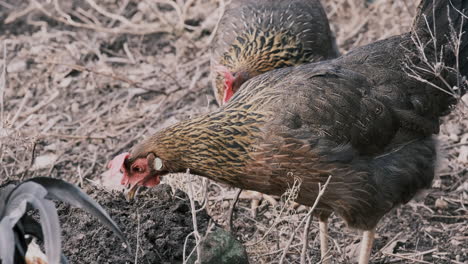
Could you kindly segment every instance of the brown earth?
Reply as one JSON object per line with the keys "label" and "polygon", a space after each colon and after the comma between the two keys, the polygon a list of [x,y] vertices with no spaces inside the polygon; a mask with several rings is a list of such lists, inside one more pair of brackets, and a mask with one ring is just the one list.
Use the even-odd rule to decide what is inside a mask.
{"label": "brown earth", "polygon": [[[63,251],[71,263],[129,263],[135,260],[135,252],[138,248],[138,257],[142,263],[183,263],[184,249],[187,259],[196,244],[193,236],[189,236],[186,244],[185,239],[193,230],[191,210],[187,195],[181,191],[177,191],[174,195],[169,185],[161,185],[137,197],[139,199],[131,203],[127,202],[122,193],[111,193],[89,186],[85,189],[90,196],[102,205],[123,231],[132,249],[131,254],[126,250],[126,246],[109,230],[105,228],[94,218],[81,210],[62,205],[59,208],[60,221],[63,229]],[[198,227],[200,232],[205,233],[210,219],[204,210],[197,214]]]}

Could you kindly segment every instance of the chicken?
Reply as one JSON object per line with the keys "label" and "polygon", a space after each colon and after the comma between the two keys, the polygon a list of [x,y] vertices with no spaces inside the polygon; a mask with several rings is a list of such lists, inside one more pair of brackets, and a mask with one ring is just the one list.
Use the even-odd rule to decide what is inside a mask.
{"label": "chicken", "polygon": [[[331,175],[328,186],[318,203],[315,214],[320,220],[322,258],[327,257],[327,219],[332,212],[341,217],[349,227],[364,230],[359,259],[360,264],[368,263],[378,222],[390,210],[409,201],[421,189],[430,187],[434,174],[436,151],[432,135],[438,133],[440,117],[450,112],[458,97],[466,92],[466,87],[453,68],[466,75],[468,68],[468,34],[461,34],[457,55],[449,49],[452,38],[447,36],[451,32],[467,32],[468,28],[462,17],[467,15],[468,0],[429,0],[422,0],[411,32],[360,47],[337,59],[270,71],[247,81],[228,103],[217,111],[175,124],[158,132],[136,145],[129,154],[112,164],[123,171],[122,183],[130,186],[130,196],[138,185],[154,186],[161,176],[175,172],[184,172],[188,167],[192,173],[240,188],[253,190],[272,195],[281,195],[296,179],[301,182],[297,199],[298,203],[311,206],[317,198],[320,183],[324,184]],[[451,31],[450,21],[455,28]]]}
{"label": "chicken", "polygon": [[253,77],[271,70],[300,64],[334,58],[339,55],[334,38],[330,29],[326,14],[319,0],[293,0],[289,1],[277,0],[233,0],[227,8],[218,25],[215,37],[211,46],[211,78],[215,96],[219,105],[226,103],[245,81]]}
{"label": "chicken", "polygon": [[[212,85],[216,99],[219,105],[226,103],[241,86],[247,80],[255,76],[274,69],[338,57],[339,53],[324,10],[319,0],[295,0],[291,1],[273,0],[233,0],[229,5],[218,25],[215,37],[211,46],[211,73]],[[252,217],[256,217],[256,210],[262,198],[274,203],[274,198],[252,191],[244,191],[242,198],[247,199],[252,199],[251,207],[252,211]]]}
{"label": "chicken", "polygon": [[[28,180],[17,185],[12,184],[8,184],[0,188],[0,234],[0,263],[9,264],[18,264],[23,263],[34,264],[57,263],[67,263],[66,259],[61,253],[61,242],[59,220],[55,206],[51,199],[59,200],[88,211],[114,232],[128,245],[124,235],[102,207],[75,186],[61,180],[51,178],[39,177]],[[31,206],[38,210],[41,218],[41,224],[26,212]],[[44,243],[47,255],[43,254],[37,244],[26,236],[31,236]]]}

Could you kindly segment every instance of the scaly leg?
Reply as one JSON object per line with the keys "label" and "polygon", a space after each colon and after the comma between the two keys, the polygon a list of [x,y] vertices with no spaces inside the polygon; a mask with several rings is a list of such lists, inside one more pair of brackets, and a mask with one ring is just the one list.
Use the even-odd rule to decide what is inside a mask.
{"label": "scaly leg", "polygon": [[375,234],[375,229],[371,229],[373,230],[368,230],[364,231],[363,236],[361,243],[361,246],[359,255],[359,259],[358,263],[361,264],[368,264],[370,257],[374,240]]}
{"label": "scaly leg", "polygon": [[261,192],[251,191],[248,190],[241,193],[240,199],[247,199],[251,200],[251,214],[253,218],[255,218],[257,213],[257,208],[259,207],[260,203],[263,199],[267,200],[271,205],[276,206],[277,202],[274,198],[268,195],[260,193]]}
{"label": "scaly leg", "polygon": [[319,224],[320,247],[321,251],[321,256],[322,264],[331,264],[331,255],[329,251],[328,244],[328,218],[324,218],[320,217]]}

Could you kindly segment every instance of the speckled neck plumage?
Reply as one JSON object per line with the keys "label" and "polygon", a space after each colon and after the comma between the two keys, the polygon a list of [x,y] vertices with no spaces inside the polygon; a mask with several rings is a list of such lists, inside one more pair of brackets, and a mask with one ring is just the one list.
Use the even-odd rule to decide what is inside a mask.
{"label": "speckled neck plumage", "polygon": [[220,111],[179,123],[162,130],[135,147],[132,155],[137,156],[141,153],[153,152],[165,162],[168,172],[185,172],[188,168],[193,173],[226,183],[238,186],[242,185],[243,170],[249,158],[249,149],[260,135],[260,127],[264,122],[264,115],[255,111],[241,110],[234,110],[230,111]]}
{"label": "speckled neck plumage", "polygon": [[[300,40],[300,36],[294,36],[291,32],[281,29],[269,28],[271,29],[253,28],[239,35],[229,49],[224,55],[220,63],[233,72],[245,71],[254,76],[271,70],[295,65],[311,61],[314,55],[313,50],[306,50],[303,46]],[[318,57],[313,60],[321,59]]]}
{"label": "speckled neck plumage", "polygon": [[241,73],[248,79],[272,70],[337,57],[339,54],[323,8],[318,0],[304,1],[300,0],[278,1],[234,1],[230,4],[221,20],[211,47],[212,83],[219,103],[224,94],[225,82],[225,76],[215,69],[219,66],[224,67],[230,74],[235,75]]}

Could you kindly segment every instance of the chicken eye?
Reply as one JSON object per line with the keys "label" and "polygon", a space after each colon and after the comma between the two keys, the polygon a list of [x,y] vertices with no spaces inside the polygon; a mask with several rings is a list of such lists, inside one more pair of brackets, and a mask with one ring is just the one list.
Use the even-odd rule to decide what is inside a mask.
{"label": "chicken eye", "polygon": [[132,171],[135,173],[139,173],[143,172],[143,168],[139,166],[134,166],[133,168],[132,166]]}

